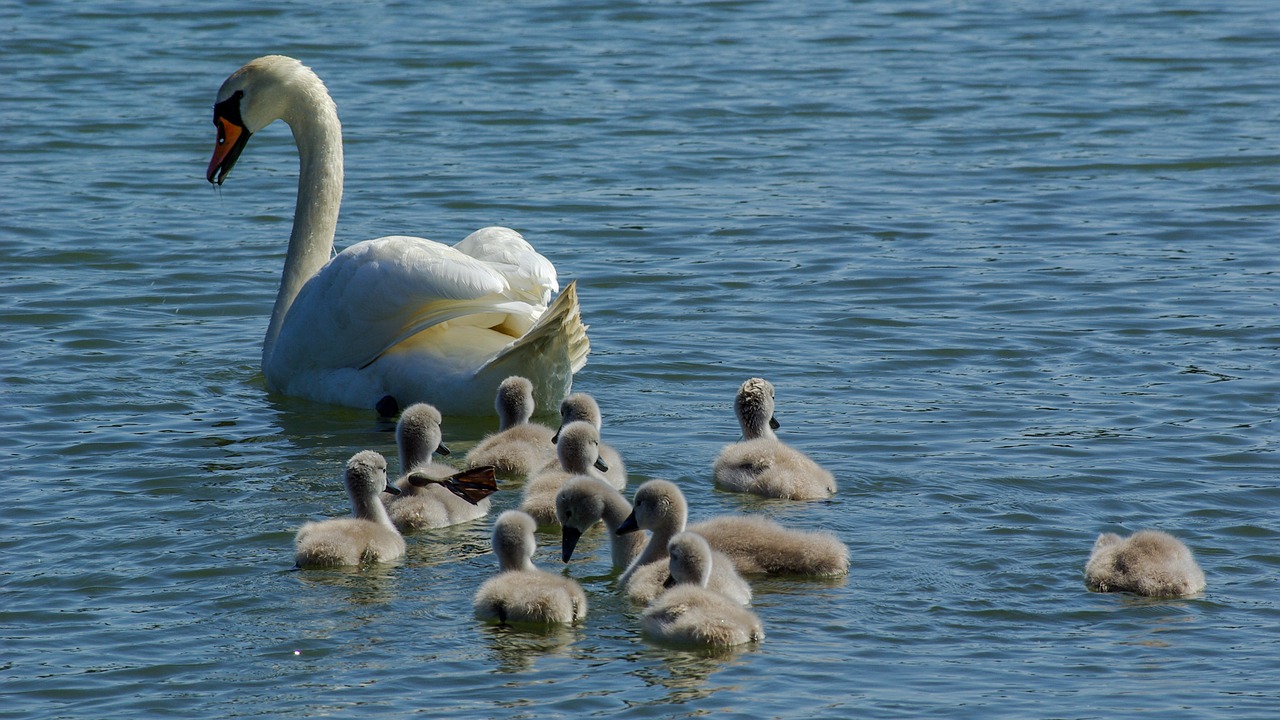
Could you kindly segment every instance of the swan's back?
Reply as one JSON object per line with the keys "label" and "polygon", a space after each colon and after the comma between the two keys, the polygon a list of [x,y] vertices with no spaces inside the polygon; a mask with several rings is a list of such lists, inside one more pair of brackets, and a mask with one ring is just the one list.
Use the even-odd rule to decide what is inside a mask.
{"label": "swan's back", "polygon": [[537,569],[531,560],[535,547],[535,521],[526,514],[518,511],[505,511],[495,521],[492,539],[493,549],[499,560],[500,572],[482,584],[475,594],[473,605],[476,617],[482,621],[504,623],[569,624],[584,618],[588,609],[586,595],[576,581]]}
{"label": "swan's back", "polygon": [[1177,597],[1195,594],[1205,588],[1205,577],[1190,551],[1183,543],[1167,533],[1153,530],[1142,530],[1125,539],[1113,533],[1102,533],[1097,539],[1085,569],[1086,586],[1094,592],[1132,592],[1140,595],[1156,597]]}
{"label": "swan's back", "polygon": [[295,561],[297,567],[341,566],[392,561],[402,557],[406,550],[404,539],[392,524],[378,496],[387,488],[385,460],[376,452],[364,451],[357,454],[348,462],[344,477],[354,516],[306,523],[298,531],[295,538]]}

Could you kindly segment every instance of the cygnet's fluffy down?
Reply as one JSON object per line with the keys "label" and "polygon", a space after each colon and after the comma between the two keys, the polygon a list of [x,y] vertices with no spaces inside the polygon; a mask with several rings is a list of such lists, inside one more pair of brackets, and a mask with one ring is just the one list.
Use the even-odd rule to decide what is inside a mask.
{"label": "cygnet's fluffy down", "polygon": [[557,518],[562,528],[562,558],[566,563],[570,560],[581,536],[597,523],[603,521],[610,537],[612,568],[623,571],[641,552],[646,542],[642,533],[616,534],[617,530],[632,512],[631,505],[619,492],[606,482],[597,478],[579,475],[570,478],[562,485],[555,498]]}
{"label": "cygnet's fluffy down", "polygon": [[569,624],[585,618],[587,611],[586,595],[576,581],[537,569],[533,563],[536,523],[527,514],[517,511],[505,511],[495,520],[492,539],[493,549],[499,560],[499,574],[484,582],[475,594],[474,609],[476,617],[484,621],[502,623]]}
{"label": "cygnet's fluffy down", "polygon": [[533,517],[540,526],[557,524],[555,497],[562,485],[570,478],[579,475],[594,477],[604,481],[603,471],[608,468],[599,457],[599,438],[597,430],[590,423],[579,421],[566,426],[561,430],[556,444],[559,467],[543,470],[531,477],[525,486],[519,509]]}
{"label": "cygnet's fluffy down", "polygon": [[[668,557],[628,570],[625,588],[625,592],[632,601],[642,604],[650,603],[675,582],[697,582],[741,605],[747,605],[751,602],[752,592],[750,585],[739,575],[731,559],[726,555],[710,548],[704,539],[691,532],[681,532],[667,540],[656,533],[650,537],[650,543],[659,542],[667,549]],[[691,580],[687,571],[683,581],[680,577],[676,552],[688,563],[696,563],[700,571],[704,568],[708,571],[705,581]]]}
{"label": "cygnet's fluffy down", "polygon": [[833,475],[803,453],[780,441],[773,431],[779,424],[774,415],[774,386],[762,378],[750,378],[741,385],[735,400],[735,409],[744,438],[741,442],[725,446],[713,464],[713,477],[716,487],[730,491],[748,493],[770,498],[801,500],[830,498],[835,492],[836,484]]}
{"label": "cygnet's fluffy down", "polygon": [[[753,515],[722,515],[687,527],[705,538],[714,549],[727,555],[741,574],[794,575],[816,577],[835,577],[847,574],[849,569],[849,552],[845,544],[829,532],[795,530],[783,527],[771,519]],[[666,480],[651,480],[636,490],[632,516],[617,531],[623,533],[642,528],[669,536],[686,529],[687,504],[678,486]],[[661,552],[650,544],[632,565],[638,567],[658,559]]]}
{"label": "cygnet's fluffy down", "polygon": [[442,442],[441,415],[432,405],[418,403],[405,410],[397,424],[397,439],[401,464],[402,477],[395,483],[400,493],[392,498],[384,500],[391,521],[403,532],[408,532],[449,526],[483,517],[489,512],[490,502],[488,497],[473,504],[456,495],[440,484],[415,484],[408,478],[412,474],[435,480],[443,480],[454,476],[458,471],[453,466],[433,462],[433,453],[448,454],[448,449]]}
{"label": "cygnet's fluffy down", "polygon": [[[574,422],[588,422],[594,426],[598,434],[602,433],[602,416],[598,404],[591,395],[584,393],[573,393],[565,398],[560,405],[560,426],[556,436],[567,426]],[[617,450],[603,440],[599,445],[599,456],[608,469],[602,472],[605,478],[617,490],[623,490],[626,486],[628,477],[623,459]],[[554,459],[550,466],[555,467]]]}
{"label": "cygnet's fluffy down", "polygon": [[468,452],[464,462],[465,467],[493,466],[499,475],[523,478],[551,463],[557,463],[556,446],[553,440],[554,432],[551,428],[529,421],[535,411],[532,382],[525,378],[513,375],[502,382],[495,397],[495,406],[499,419],[499,431],[486,437]]}
{"label": "cygnet's fluffy down", "polygon": [[1205,576],[1190,551],[1182,542],[1165,532],[1153,530],[1142,530],[1127,538],[1111,533],[1103,533],[1097,538],[1085,570],[1085,582],[1088,589],[1097,592],[1132,592],[1140,595],[1156,597],[1180,597],[1194,594],[1206,588]]}
{"label": "cygnet's fluffy down", "polygon": [[405,541],[390,520],[378,496],[385,491],[395,492],[387,485],[386,460],[374,451],[363,451],[350,458],[345,470],[345,482],[354,517],[338,518],[306,523],[298,530],[295,540],[296,567],[345,566],[393,561],[403,556],[406,550]]}
{"label": "cygnet's fluffy down", "polygon": [[675,535],[669,545],[671,578],[674,585],[651,602],[642,613],[640,621],[643,634],[659,643],[710,648],[724,648],[763,640],[764,630],[758,617],[735,601],[707,587],[712,570],[712,552],[705,539],[688,532]]}

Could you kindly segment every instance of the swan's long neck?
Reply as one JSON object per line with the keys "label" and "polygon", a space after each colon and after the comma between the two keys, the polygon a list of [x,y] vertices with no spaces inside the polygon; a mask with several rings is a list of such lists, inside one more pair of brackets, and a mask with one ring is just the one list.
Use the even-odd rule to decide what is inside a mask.
{"label": "swan's long neck", "polygon": [[343,153],[341,127],[334,104],[318,77],[314,87],[299,95],[300,99],[283,118],[291,128],[300,157],[299,183],[293,224],[280,286],[263,347],[263,362],[265,368],[290,307],[304,284],[329,260],[332,252],[343,187]]}

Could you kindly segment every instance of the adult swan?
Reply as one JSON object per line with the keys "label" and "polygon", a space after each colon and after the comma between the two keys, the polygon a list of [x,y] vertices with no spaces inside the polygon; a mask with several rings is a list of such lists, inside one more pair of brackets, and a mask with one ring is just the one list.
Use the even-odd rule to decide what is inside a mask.
{"label": "adult swan", "polygon": [[452,247],[422,238],[391,236],[360,242],[331,258],[343,184],[343,147],[336,107],[321,79],[297,60],[279,55],[256,59],[233,73],[220,88],[213,113],[218,138],[206,177],[220,186],[252,135],[279,118],[290,126],[301,158],[298,197],[281,283],[263,345],[262,365],[269,390],[335,404],[371,409],[388,395],[402,407],[425,400],[446,414],[477,415],[491,413],[497,386],[509,375],[521,375],[532,380],[537,407],[556,407],[569,390],[573,373],[585,364],[589,346],[572,282],[548,308],[552,293],[559,290],[554,267],[514,230],[498,227],[480,229]]}

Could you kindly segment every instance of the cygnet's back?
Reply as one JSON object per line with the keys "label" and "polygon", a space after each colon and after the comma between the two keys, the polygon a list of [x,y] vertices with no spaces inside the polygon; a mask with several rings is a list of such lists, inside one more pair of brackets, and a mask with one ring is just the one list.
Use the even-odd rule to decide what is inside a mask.
{"label": "cygnet's back", "polygon": [[1205,577],[1190,551],[1183,543],[1167,533],[1153,530],[1142,530],[1126,538],[1110,533],[1102,533],[1097,539],[1085,569],[1085,581],[1088,589],[1097,592],[1132,592],[1140,595],[1156,597],[1177,597],[1195,594],[1205,588]]}
{"label": "cygnet's back", "polygon": [[374,451],[362,451],[351,458],[347,464],[344,477],[354,516],[307,523],[300,528],[295,538],[295,559],[297,567],[344,566],[393,561],[405,554],[405,541],[390,520],[378,496],[385,491],[395,491],[387,485],[386,460]]}
{"label": "cygnet's back", "polygon": [[580,421],[572,423],[561,430],[556,444],[559,467],[542,470],[529,479],[524,488],[520,509],[533,517],[542,526],[557,524],[555,498],[562,485],[570,478],[577,475],[592,476],[604,481],[601,468],[608,468],[599,457],[599,438],[597,430],[589,423]]}
{"label": "cygnet's back", "polygon": [[508,510],[499,515],[494,524],[492,539],[493,549],[499,560],[499,574],[484,582],[477,591],[473,603],[476,617],[487,622],[510,623],[569,624],[585,618],[588,602],[582,588],[574,580],[537,569],[531,560],[536,548],[534,534],[537,524],[525,513]]}
{"label": "cygnet's back", "polygon": [[526,378],[512,375],[500,384],[495,400],[495,406],[499,419],[499,431],[485,438],[467,453],[464,463],[465,467],[493,466],[498,474],[523,480],[526,476],[550,463],[556,462],[554,431],[550,428],[530,421],[535,409],[532,383]]}
{"label": "cygnet's back", "polygon": [[485,498],[473,504],[451,492],[440,484],[417,485],[409,481],[409,473],[437,480],[444,480],[455,475],[458,469],[446,464],[433,462],[433,453],[450,454],[442,440],[441,415],[433,406],[425,403],[418,403],[405,410],[397,424],[396,436],[401,460],[402,477],[395,484],[401,493],[384,501],[391,521],[402,533],[444,527],[477,519],[486,515],[490,508],[490,500]]}
{"label": "cygnet's back", "polygon": [[774,386],[762,378],[750,378],[742,384],[735,399],[735,409],[744,440],[725,446],[713,464],[713,479],[716,486],[729,491],[755,494],[764,497],[797,500],[824,499],[832,496],[837,488],[834,477],[805,454],[778,440],[773,430],[778,427],[774,412]]}
{"label": "cygnet's back", "polygon": [[[705,538],[714,549],[730,557],[739,573],[820,577],[833,577],[848,574],[849,553],[846,545],[829,532],[796,530],[783,527],[773,520],[757,515],[720,515],[687,527]],[[656,535],[665,532],[668,539],[678,532],[686,529],[687,503],[678,486],[666,480],[652,480],[637,488],[632,517],[618,530],[623,533],[637,529],[648,529]],[[637,567],[651,562],[666,554],[650,543],[632,566]]]}
{"label": "cygnet's back", "polygon": [[671,577],[675,584],[651,602],[641,615],[641,627],[644,634],[652,640],[666,644],[715,648],[729,647],[762,640],[764,636],[762,624],[756,615],[728,597],[707,587],[712,572],[713,554],[706,540],[692,533],[678,533],[669,543]]}

